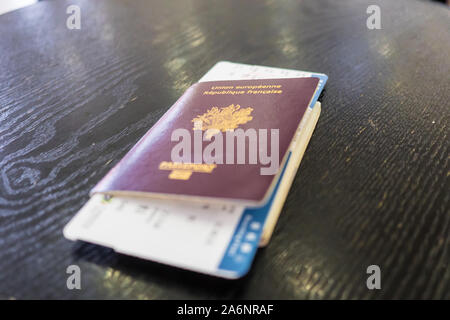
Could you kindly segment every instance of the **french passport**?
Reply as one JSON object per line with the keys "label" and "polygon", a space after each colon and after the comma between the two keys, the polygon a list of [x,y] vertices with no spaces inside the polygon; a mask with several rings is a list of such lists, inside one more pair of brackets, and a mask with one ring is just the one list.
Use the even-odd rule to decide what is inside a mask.
{"label": "french passport", "polygon": [[[148,197],[157,197],[172,199],[182,197],[187,200],[191,197],[224,201],[238,201],[242,204],[250,206],[260,206],[267,200],[280,172],[279,168],[285,163],[289,146],[318,86],[319,79],[314,77],[305,78],[217,81],[197,83],[190,87],[170,109],[105,177],[92,191],[92,193]],[[172,157],[173,150],[179,154]]]}

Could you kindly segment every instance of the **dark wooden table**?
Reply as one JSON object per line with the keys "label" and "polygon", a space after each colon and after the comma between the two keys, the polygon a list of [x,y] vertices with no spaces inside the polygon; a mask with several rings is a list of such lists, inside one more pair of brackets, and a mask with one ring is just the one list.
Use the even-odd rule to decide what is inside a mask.
{"label": "dark wooden table", "polygon": [[[450,100],[450,12],[445,6],[425,1],[376,1],[381,8],[382,30],[368,30],[366,8],[374,1],[200,1],[80,1],[73,0],[44,2],[0,16],[0,298],[291,298],[295,299],[412,298],[450,298],[449,130]],[[159,118],[184,91],[220,60],[315,71],[329,74],[329,80],[322,98],[322,114],[285,205],[271,244],[259,252],[248,276],[236,281],[225,281],[117,254],[105,248],[88,244],[75,244],[63,238],[62,228],[88,199],[88,191]],[[382,274],[382,289],[370,291],[366,286],[366,267],[373,264],[380,265]],[[66,266],[78,264],[82,271],[82,290],[66,289]],[[66,29],[66,8],[70,3],[81,6],[81,30]]]}

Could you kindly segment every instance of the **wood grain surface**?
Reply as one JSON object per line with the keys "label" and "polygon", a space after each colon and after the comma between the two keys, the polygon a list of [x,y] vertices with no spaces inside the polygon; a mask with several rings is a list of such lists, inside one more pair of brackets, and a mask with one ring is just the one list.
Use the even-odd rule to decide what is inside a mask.
{"label": "wood grain surface", "polygon": [[[289,299],[450,298],[449,116],[450,112],[450,12],[444,5],[423,1],[376,1],[381,8],[381,30],[368,30],[366,8],[373,2],[360,0],[256,1],[181,1],[110,0],[72,1],[47,1],[0,16],[0,299],[44,298],[65,299],[117,298],[134,299],[175,298],[285,298]],[[241,280],[226,281],[128,257],[95,245],[71,242],[63,238],[62,228],[87,200],[89,190],[164,113],[183,92],[219,60],[314,71],[329,74],[329,81],[322,96],[322,113],[286,202],[269,247],[259,251],[249,274]],[[77,263],[82,271],[82,290],[66,289],[66,267]],[[77,3],[81,9],[81,30],[66,29],[66,7]],[[380,265],[382,274],[381,290],[368,290],[366,268],[373,264]]]}

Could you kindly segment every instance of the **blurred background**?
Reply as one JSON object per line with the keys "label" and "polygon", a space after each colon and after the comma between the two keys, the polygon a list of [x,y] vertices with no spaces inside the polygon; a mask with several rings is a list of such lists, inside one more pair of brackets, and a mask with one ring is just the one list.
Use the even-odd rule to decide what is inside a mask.
{"label": "blurred background", "polygon": [[[33,4],[39,1],[58,1],[56,0],[1,0],[0,3],[0,14],[1,14],[14,10]],[[423,0],[426,1],[432,1],[445,3],[449,4],[450,2],[449,0]],[[419,1],[417,0],[410,0],[413,1]]]}
{"label": "blurred background", "polygon": [[37,0],[1,0],[0,3],[0,14],[1,14],[18,9],[35,3],[39,1]]}

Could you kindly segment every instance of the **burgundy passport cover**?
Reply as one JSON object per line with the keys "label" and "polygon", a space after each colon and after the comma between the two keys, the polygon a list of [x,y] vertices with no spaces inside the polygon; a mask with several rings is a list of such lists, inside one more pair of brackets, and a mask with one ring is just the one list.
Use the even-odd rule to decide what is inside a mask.
{"label": "burgundy passport cover", "polygon": [[[318,84],[319,78],[305,78],[218,81],[195,83],[179,99],[124,157],[93,189],[91,193],[126,194],[133,194],[141,196],[162,197],[203,197],[242,201],[250,205],[261,205],[271,189],[277,175],[260,175],[260,168],[269,166],[260,164],[258,156],[258,164],[249,164],[247,151],[244,164],[225,164],[226,133],[222,132],[224,151],[224,164],[217,164],[214,168],[179,166],[170,160],[172,148],[180,142],[171,141],[172,131],[181,128],[188,129],[192,136],[191,147],[194,154],[194,120],[200,116],[217,118],[215,123],[220,123],[220,117],[225,115],[224,108],[234,108],[237,113],[244,116],[244,120],[237,123],[235,127],[243,129],[267,129],[268,152],[270,156],[270,129],[279,129],[279,169],[283,166],[290,143],[311,100]],[[203,150],[211,142],[203,141]],[[236,159],[236,140],[235,142],[235,161]],[[248,149],[248,138],[245,145]]]}

